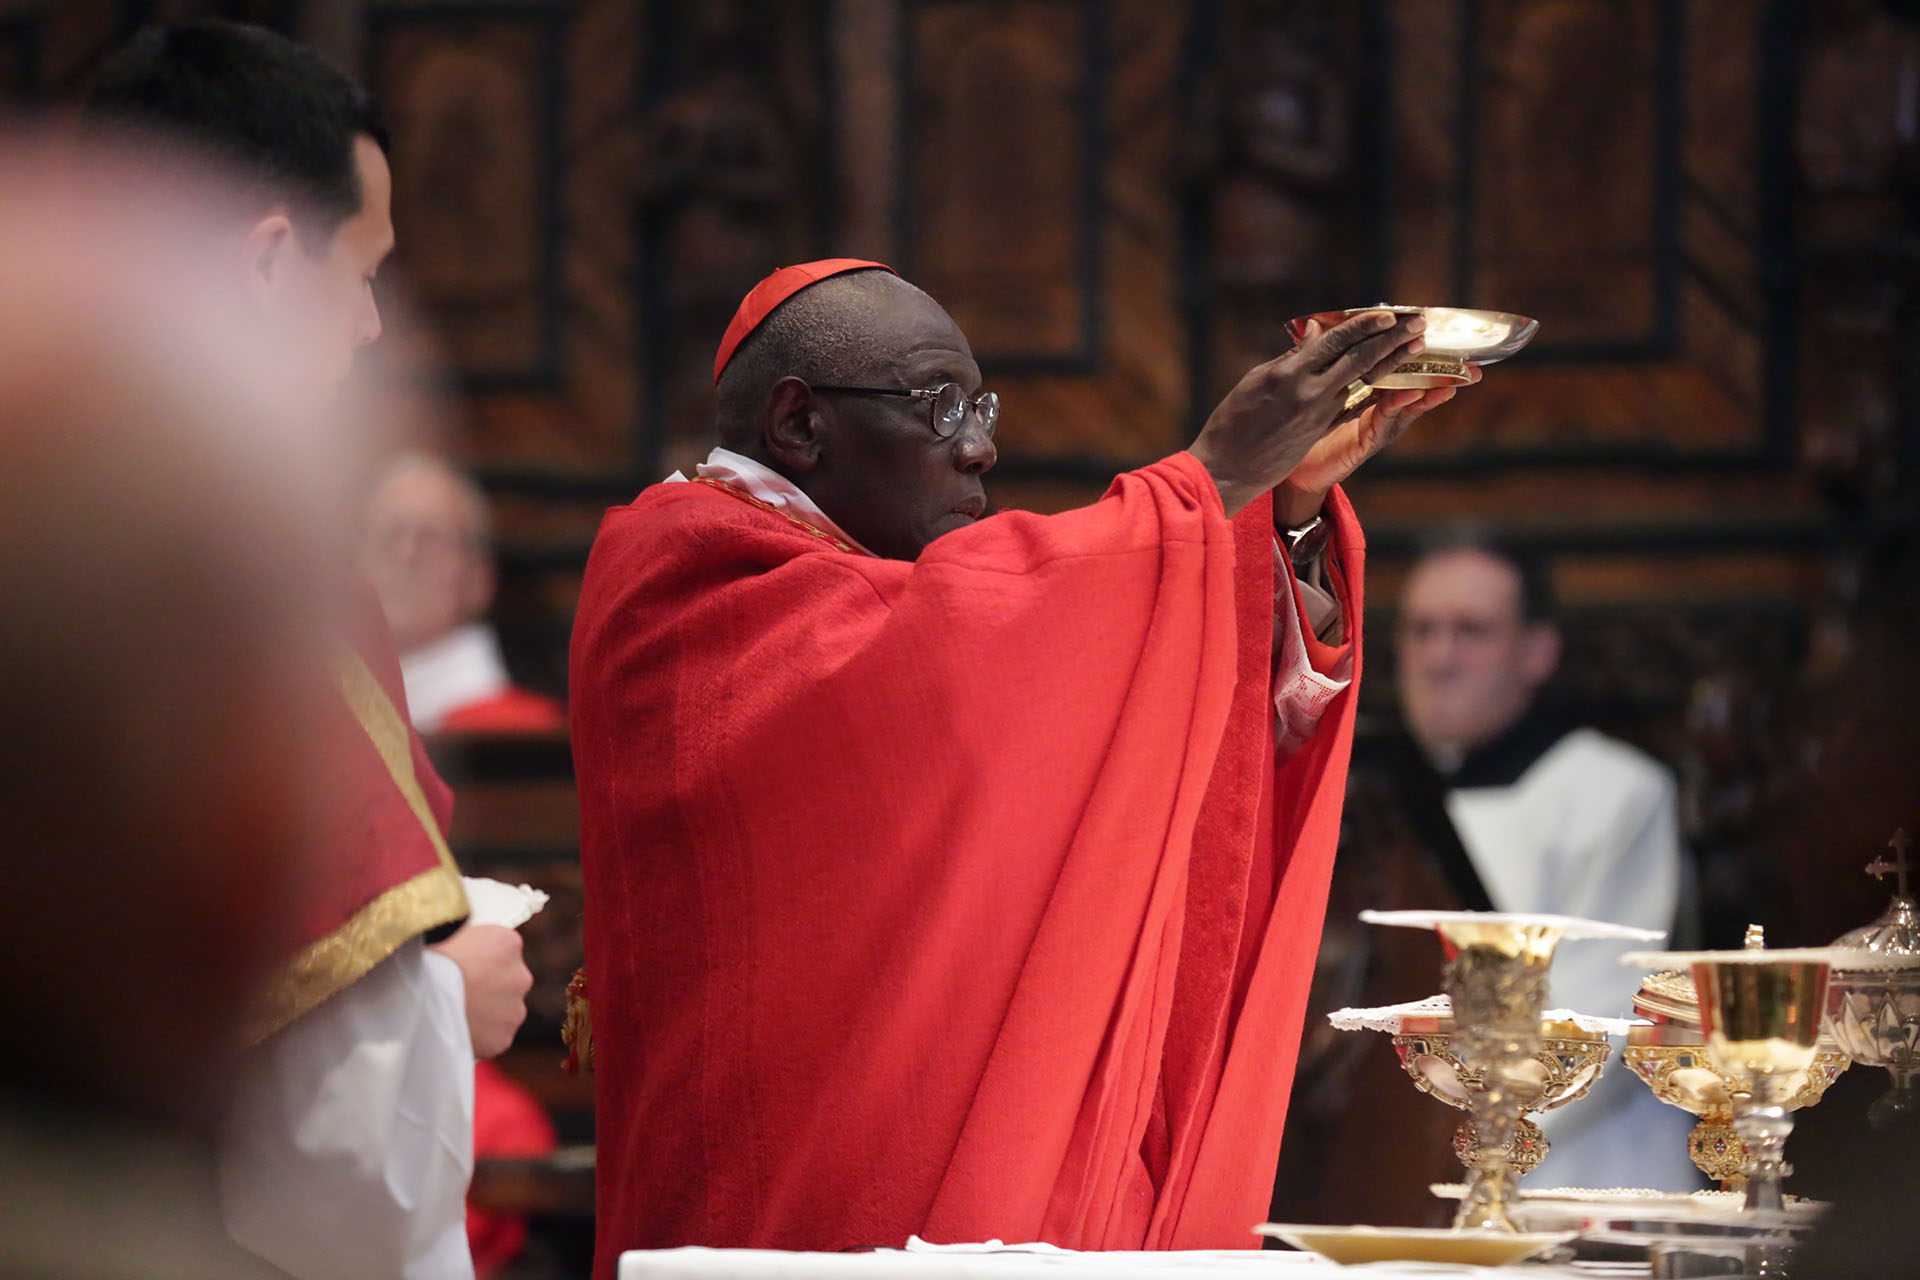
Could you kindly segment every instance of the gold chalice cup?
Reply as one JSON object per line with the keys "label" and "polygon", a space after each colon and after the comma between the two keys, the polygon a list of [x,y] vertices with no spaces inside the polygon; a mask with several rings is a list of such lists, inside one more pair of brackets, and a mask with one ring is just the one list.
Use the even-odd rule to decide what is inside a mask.
{"label": "gold chalice cup", "polygon": [[1551,960],[1562,938],[1658,939],[1661,933],[1560,916],[1477,912],[1367,912],[1360,917],[1371,923],[1432,928],[1439,933],[1446,958],[1442,983],[1452,1018],[1447,1051],[1479,1086],[1464,1090],[1471,1123],[1470,1148],[1462,1155],[1470,1173],[1454,1226],[1516,1233],[1508,1208],[1518,1170],[1513,1152],[1526,1152],[1525,1110],[1543,1097],[1542,1024]]}
{"label": "gold chalice cup", "polygon": [[1792,1127],[1791,1103],[1806,1089],[1821,1053],[1820,1040],[1831,965],[1836,953],[1829,949],[1633,954],[1623,961],[1661,968],[1685,966],[1693,971],[1706,1063],[1729,1084],[1732,1126],[1746,1147],[1746,1209],[1779,1213],[1782,1208],[1781,1181],[1788,1171],[1783,1151]]}
{"label": "gold chalice cup", "polygon": [[1512,313],[1441,306],[1381,305],[1322,312],[1290,319],[1287,330],[1297,343],[1305,339],[1308,321],[1317,321],[1324,330],[1360,314],[1379,311],[1423,316],[1428,326],[1420,336],[1426,347],[1419,355],[1396,366],[1391,372],[1355,387],[1350,406],[1365,398],[1364,390],[1426,388],[1461,385],[1471,381],[1468,364],[1483,365],[1506,359],[1526,347],[1538,330],[1538,320]]}
{"label": "gold chalice cup", "polygon": [[[1558,1109],[1587,1094],[1601,1074],[1611,1049],[1605,1032],[1585,1029],[1576,1020],[1548,1018],[1541,1020],[1536,1050],[1531,1059],[1514,1065],[1511,1072],[1514,1096],[1522,1112],[1503,1149],[1507,1163],[1516,1178],[1531,1172],[1546,1155],[1550,1144],[1530,1115]],[[1484,1073],[1461,1058],[1453,1046],[1454,1021],[1450,1016],[1406,1017],[1391,1041],[1402,1065],[1417,1087],[1449,1106],[1470,1112],[1474,1093],[1484,1090]],[[1476,1153],[1484,1146],[1470,1116],[1455,1130],[1454,1153],[1469,1171],[1474,1170]]]}

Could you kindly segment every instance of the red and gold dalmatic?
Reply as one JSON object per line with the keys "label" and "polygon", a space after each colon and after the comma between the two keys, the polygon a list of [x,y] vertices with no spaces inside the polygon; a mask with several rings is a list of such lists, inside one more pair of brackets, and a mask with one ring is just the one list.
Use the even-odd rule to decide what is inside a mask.
{"label": "red and gold dalmatic", "polygon": [[466,918],[469,902],[446,841],[453,795],[436,774],[407,718],[400,671],[386,623],[371,592],[356,584],[347,602],[347,640],[332,672],[337,696],[323,700],[318,757],[325,772],[314,875],[305,899],[304,943],[271,977],[246,1021],[245,1042],[254,1044],[310,1012],[360,978],[414,936]]}

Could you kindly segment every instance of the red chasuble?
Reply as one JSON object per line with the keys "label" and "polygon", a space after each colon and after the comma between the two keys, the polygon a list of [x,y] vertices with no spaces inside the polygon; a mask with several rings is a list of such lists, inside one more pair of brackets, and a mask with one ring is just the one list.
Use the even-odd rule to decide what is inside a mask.
{"label": "red chasuble", "polygon": [[[1328,883],[1352,732],[1354,689],[1340,695],[1306,749],[1275,768],[1270,683],[1275,575],[1270,502],[1261,499],[1230,524],[1205,469],[1183,453],[1118,479],[1102,502],[1057,517],[1007,512],[937,540],[913,563],[858,556],[716,485],[663,483],[606,516],[588,567],[573,640],[573,737],[581,795],[598,1129],[598,1277],[611,1277],[620,1250],[690,1244],[827,1250],[997,1238],[1087,1249],[1255,1247],[1250,1228],[1265,1217]],[[1363,546],[1349,506],[1333,498],[1347,626],[1358,633]]]}
{"label": "red chasuble", "polygon": [[246,1037],[252,1044],[298,1019],[356,981],[410,939],[433,928],[463,919],[469,911],[464,888],[444,838],[451,819],[452,794],[435,772],[407,718],[404,688],[390,632],[371,589],[356,581],[346,601],[346,640],[333,673],[333,694],[321,701],[317,757],[325,773],[314,863],[318,870],[307,887],[305,943],[272,977],[248,1019]]}

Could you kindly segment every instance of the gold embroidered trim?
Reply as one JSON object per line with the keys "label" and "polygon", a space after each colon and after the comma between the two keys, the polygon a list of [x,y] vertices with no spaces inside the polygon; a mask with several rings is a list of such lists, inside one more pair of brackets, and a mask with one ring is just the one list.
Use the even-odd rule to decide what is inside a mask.
{"label": "gold embroidered trim", "polygon": [[570,1050],[561,1067],[571,1074],[593,1073],[593,1050],[591,1018],[586,976],[584,968],[576,971],[568,986],[566,1011],[561,1033],[563,1044]]}
{"label": "gold embroidered trim", "polygon": [[712,486],[751,505],[775,515],[797,528],[830,543],[840,550],[852,554],[864,554],[859,548],[804,521],[779,508],[725,482],[709,477],[698,477],[693,482]]}
{"label": "gold embroidered trim", "polygon": [[243,1043],[251,1047],[313,1011],[329,997],[351,985],[412,938],[433,927],[464,918],[470,909],[459,874],[439,865],[382,893],[337,929],[306,947],[283,967],[257,1001],[243,1028]]}
{"label": "gold embroidered trim", "polygon": [[413,937],[429,929],[465,918],[470,909],[460,874],[414,772],[410,731],[397,709],[359,655],[348,651],[339,658],[335,675],[341,695],[382,758],[390,777],[429,837],[440,864],[382,892],[331,933],[311,943],[284,964],[268,984],[245,1021],[243,1044],[254,1045],[315,1009],[330,996],[352,984]]}

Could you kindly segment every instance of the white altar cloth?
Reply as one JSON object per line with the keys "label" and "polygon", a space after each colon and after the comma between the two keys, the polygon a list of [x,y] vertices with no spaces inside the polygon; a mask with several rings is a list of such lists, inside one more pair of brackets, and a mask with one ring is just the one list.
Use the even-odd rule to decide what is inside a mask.
{"label": "white altar cloth", "polygon": [[950,1246],[937,1248],[921,1245],[914,1249],[853,1253],[814,1253],[761,1250],[689,1248],[623,1253],[617,1280],[1078,1280],[1296,1280],[1335,1280],[1344,1274],[1358,1280],[1444,1280],[1447,1276],[1513,1280],[1583,1280],[1648,1275],[1645,1266],[1579,1263],[1567,1265],[1518,1264],[1498,1268],[1422,1263],[1380,1263],[1344,1268],[1312,1254],[1288,1251],[1235,1250],[1155,1252],[1073,1252],[1041,1246]]}

